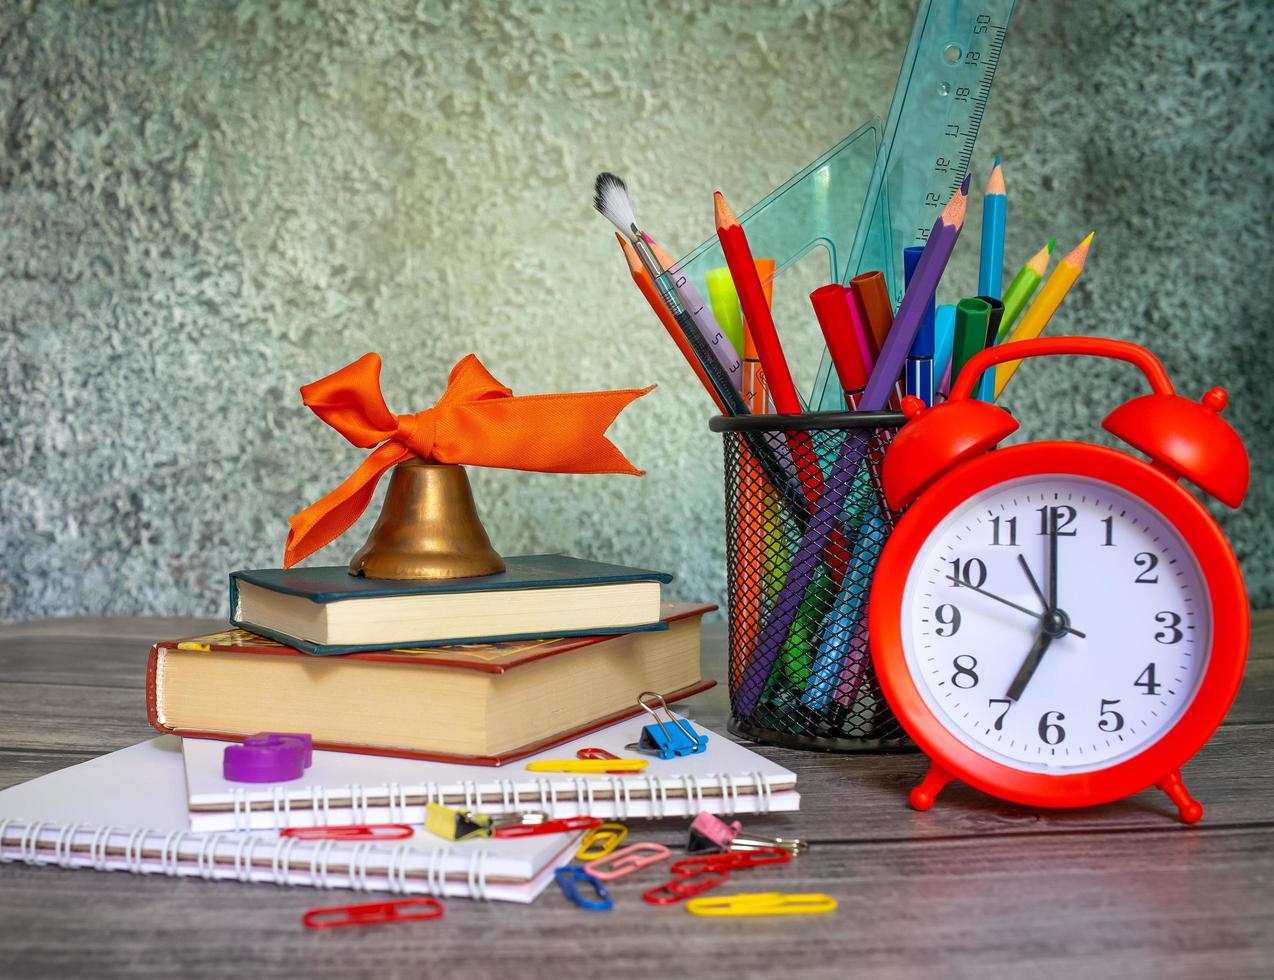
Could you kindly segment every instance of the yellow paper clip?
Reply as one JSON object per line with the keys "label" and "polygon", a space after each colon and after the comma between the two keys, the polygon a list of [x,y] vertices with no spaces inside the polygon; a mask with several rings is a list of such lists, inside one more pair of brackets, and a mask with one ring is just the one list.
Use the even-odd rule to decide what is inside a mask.
{"label": "yellow paper clip", "polygon": [[638,772],[644,770],[648,764],[647,760],[634,758],[621,758],[617,759],[571,759],[534,761],[527,764],[527,771],[593,774],[622,773]]}
{"label": "yellow paper clip", "polygon": [[729,896],[717,896],[692,899],[686,903],[687,911],[700,916],[746,916],[819,914],[831,912],[837,908],[837,901],[831,896],[819,893],[799,894],[773,893],[745,893]]}
{"label": "yellow paper clip", "polygon": [[610,855],[625,839],[629,830],[621,823],[607,822],[589,831],[584,837],[574,857],[575,861],[592,861]]}

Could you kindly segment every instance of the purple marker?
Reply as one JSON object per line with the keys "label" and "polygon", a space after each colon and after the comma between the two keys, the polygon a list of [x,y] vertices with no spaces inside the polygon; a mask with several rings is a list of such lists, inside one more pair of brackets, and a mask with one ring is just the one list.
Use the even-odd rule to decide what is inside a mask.
{"label": "purple marker", "polygon": [[[737,694],[736,713],[745,716],[754,714],[769,674],[796,617],[802,599],[811,584],[855,476],[869,450],[871,430],[854,429],[847,432],[811,518],[757,644],[755,657]],[[887,406],[924,313],[936,290],[961,230],[966,210],[969,181],[967,175],[959,191],[953,195],[936,222],[859,403],[859,411],[883,411]]]}

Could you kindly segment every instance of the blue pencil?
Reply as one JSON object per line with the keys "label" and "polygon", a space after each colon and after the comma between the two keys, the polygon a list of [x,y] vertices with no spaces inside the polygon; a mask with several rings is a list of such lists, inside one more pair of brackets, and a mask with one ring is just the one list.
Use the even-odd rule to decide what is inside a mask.
{"label": "blue pencil", "polygon": [[997,155],[989,178],[984,200],[982,228],[978,294],[1002,299],[1002,285],[1007,199],[1002,168]]}

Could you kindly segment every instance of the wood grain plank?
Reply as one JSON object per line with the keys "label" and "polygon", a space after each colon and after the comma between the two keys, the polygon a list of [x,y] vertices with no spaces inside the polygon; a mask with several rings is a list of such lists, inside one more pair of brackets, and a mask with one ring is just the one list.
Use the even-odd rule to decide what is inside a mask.
{"label": "wood grain plank", "polygon": [[[829,917],[703,921],[679,907],[654,907],[639,900],[640,892],[662,879],[654,870],[614,883],[615,912],[602,914],[578,911],[552,890],[531,907],[491,906],[452,899],[442,922],[314,934],[301,929],[298,918],[307,907],[345,902],[345,897],[288,890],[14,866],[0,868],[0,903],[12,976],[72,975],[91,962],[93,976],[214,976],[227,970],[251,977],[462,976],[474,980],[523,976],[569,978],[676,976],[702,978],[788,975],[819,978],[915,976],[1250,977],[1268,976],[1274,908],[1268,901],[1268,873],[1274,829],[1253,829],[1212,834],[1183,831],[1060,834],[1042,838],[873,843],[821,847],[789,865],[737,873],[719,893],[765,890],[831,893],[841,906]],[[48,909],[90,909],[73,923]]]}

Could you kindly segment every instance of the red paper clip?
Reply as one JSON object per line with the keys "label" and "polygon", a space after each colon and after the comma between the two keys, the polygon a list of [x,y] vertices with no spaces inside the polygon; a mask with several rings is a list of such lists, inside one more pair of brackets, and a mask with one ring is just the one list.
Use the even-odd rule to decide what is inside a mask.
{"label": "red paper clip", "polygon": [[648,903],[660,905],[673,904],[716,887],[729,879],[730,875],[729,871],[724,869],[704,869],[691,874],[680,875],[643,893],[643,899]]}
{"label": "red paper clip", "polygon": [[374,825],[347,825],[288,828],[281,831],[280,836],[308,840],[374,840],[383,841],[410,838],[414,832],[412,827],[404,824],[378,824]]}
{"label": "red paper clip", "polygon": [[704,871],[721,870],[725,871],[761,865],[786,863],[791,860],[790,852],[776,848],[745,851],[723,852],[682,859],[672,864],[670,870],[676,875],[691,875]]}
{"label": "red paper clip", "polygon": [[536,824],[521,824],[497,827],[492,834],[497,838],[511,838],[546,834],[563,833],[600,827],[603,822],[600,818],[583,816],[552,820]]}
{"label": "red paper clip", "polygon": [[614,754],[602,748],[586,747],[578,750],[575,756],[579,759],[592,760],[616,760],[620,758]]}
{"label": "red paper clip", "polygon": [[[303,914],[302,923],[306,928],[320,929],[437,919],[444,915],[444,906],[433,898],[412,898],[397,901],[368,903],[359,905],[339,906],[311,909]],[[419,911],[403,913],[403,909],[419,909]]]}

